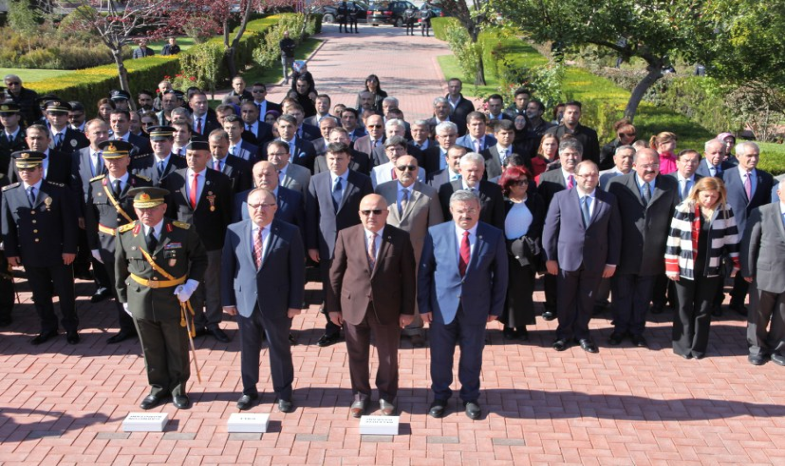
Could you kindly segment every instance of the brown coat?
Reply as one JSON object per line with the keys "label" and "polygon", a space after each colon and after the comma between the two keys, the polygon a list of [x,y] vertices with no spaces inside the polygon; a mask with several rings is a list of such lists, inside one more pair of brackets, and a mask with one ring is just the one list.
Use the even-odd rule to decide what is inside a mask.
{"label": "brown coat", "polygon": [[364,235],[365,231],[362,225],[357,225],[338,232],[334,257],[329,274],[330,285],[326,294],[326,308],[328,312],[340,312],[345,321],[353,325],[359,325],[363,320],[371,302],[378,322],[383,325],[395,324],[401,314],[413,315],[416,289],[414,253],[408,233],[389,225],[384,226],[381,244],[375,267],[371,273],[368,262]]}

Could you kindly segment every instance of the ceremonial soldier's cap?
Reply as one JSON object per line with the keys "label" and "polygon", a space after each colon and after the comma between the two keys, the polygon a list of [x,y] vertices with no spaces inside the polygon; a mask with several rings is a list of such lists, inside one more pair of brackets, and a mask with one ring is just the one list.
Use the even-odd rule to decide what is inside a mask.
{"label": "ceremonial soldier's cap", "polygon": [[191,140],[186,146],[186,151],[191,151],[202,150],[209,151],[210,149],[208,141],[198,140]]}
{"label": "ceremonial soldier's cap", "polygon": [[69,113],[72,109],[71,105],[67,102],[58,100],[51,100],[46,103],[45,110],[46,112],[55,113]]}
{"label": "ceremonial soldier's cap", "polygon": [[165,196],[169,194],[169,191],[165,189],[157,187],[140,187],[131,189],[127,192],[127,196],[133,197],[133,206],[136,208],[145,209],[158,206],[164,203]]}
{"label": "ceremonial soldier's cap", "polygon": [[178,99],[183,100],[184,100],[185,96],[185,94],[183,91],[174,89],[176,90],[174,90],[170,91],[172,92],[176,95]]}
{"label": "ceremonial soldier's cap", "polygon": [[16,114],[20,112],[20,106],[12,101],[8,101],[0,103],[0,115],[5,116],[9,116],[13,114]]}
{"label": "ceremonial soldier's cap", "polygon": [[102,152],[102,158],[111,160],[118,159],[129,155],[134,146],[131,143],[120,140],[112,140],[108,141],[105,141],[99,144],[99,148]]}
{"label": "ceremonial soldier's cap", "polygon": [[48,156],[42,152],[27,150],[22,151],[17,151],[11,154],[17,168],[35,168],[42,165],[42,161]]}
{"label": "ceremonial soldier's cap", "polygon": [[174,137],[175,128],[168,126],[155,126],[148,129],[151,141],[157,141],[166,140]]}
{"label": "ceremonial soldier's cap", "polygon": [[122,90],[112,90],[110,94],[110,99],[113,101],[130,100],[131,96],[129,95],[131,94],[126,91]]}

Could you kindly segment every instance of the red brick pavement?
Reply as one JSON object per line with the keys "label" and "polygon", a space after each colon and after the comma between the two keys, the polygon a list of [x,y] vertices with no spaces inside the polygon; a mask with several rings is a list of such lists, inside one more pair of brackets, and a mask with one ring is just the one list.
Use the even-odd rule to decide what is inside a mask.
{"label": "red brick pavement", "polygon": [[[234,340],[227,346],[205,338],[196,341],[203,380],[190,385],[194,408],[181,412],[169,404],[155,409],[171,414],[164,433],[122,433],[121,422],[129,412],[135,412],[147,389],[138,341],[106,346],[105,339],[114,329],[114,307],[109,303],[89,304],[90,284],[78,283],[83,342],[69,347],[62,337],[36,348],[27,343],[39,327],[26,285],[19,279],[23,302],[14,309],[15,324],[0,333],[0,464],[17,464],[249,464],[404,465],[615,464],[785,464],[785,450],[777,447],[785,434],[785,369],[771,363],[757,368],[746,363],[744,325],[735,315],[726,315],[713,324],[708,357],[700,361],[677,358],[669,349],[672,312],[652,317],[647,334],[652,350],[603,345],[611,330],[607,313],[592,320],[593,333],[602,350],[595,356],[574,347],[560,354],[549,348],[555,323],[539,320],[528,342],[505,342],[497,324],[490,325],[490,345],[485,348],[481,402],[487,414],[478,422],[467,419],[452,399],[449,416],[437,421],[425,415],[429,402],[428,349],[413,349],[403,342],[401,353],[401,435],[394,437],[362,437],[347,411],[351,398],[345,347],[342,343],[325,349],[315,346],[324,322],[317,314],[318,286],[309,284],[310,310],[293,321],[301,345],[294,347],[296,412],[284,416],[274,408],[266,349],[262,359],[262,403],[252,411],[271,413],[270,433],[262,434],[227,434],[226,423],[240,391],[239,346],[236,324],[227,317],[224,327]],[[382,63],[358,63],[364,54],[355,52],[355,78],[373,70],[387,76],[382,84],[411,67],[408,62],[421,60],[421,54],[386,54]],[[372,41],[377,44],[406,41],[444,50],[437,42],[403,37],[401,31],[374,29]],[[340,48],[342,38],[326,43],[322,51]],[[353,80],[345,87],[352,90],[361,81]],[[316,61],[327,71],[331,63]],[[431,92],[420,99],[430,101]]]}

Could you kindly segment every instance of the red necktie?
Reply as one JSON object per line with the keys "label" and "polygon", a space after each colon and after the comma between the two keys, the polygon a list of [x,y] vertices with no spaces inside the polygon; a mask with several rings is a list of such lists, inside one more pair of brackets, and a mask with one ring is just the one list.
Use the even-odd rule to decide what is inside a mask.
{"label": "red necktie", "polygon": [[393,180],[397,180],[397,175],[396,170],[394,167],[392,170],[392,178]]}
{"label": "red necktie", "polygon": [[465,276],[466,271],[470,258],[470,251],[469,232],[464,230],[463,238],[460,249],[459,271],[461,276]]}
{"label": "red necktie", "polygon": [[261,266],[263,249],[263,230],[261,227],[258,231],[258,235],[255,236],[254,241],[254,254],[256,267],[258,270]]}
{"label": "red necktie", "polygon": [[195,210],[197,205],[197,200],[198,178],[199,174],[194,174],[191,185],[190,189],[189,198],[192,209]]}
{"label": "red necktie", "polygon": [[573,175],[570,175],[568,181],[567,185],[567,189],[573,189],[574,187],[574,179]]}
{"label": "red necktie", "polygon": [[203,129],[202,128],[202,120],[200,116],[197,120],[197,124],[196,131],[197,133],[202,134]]}

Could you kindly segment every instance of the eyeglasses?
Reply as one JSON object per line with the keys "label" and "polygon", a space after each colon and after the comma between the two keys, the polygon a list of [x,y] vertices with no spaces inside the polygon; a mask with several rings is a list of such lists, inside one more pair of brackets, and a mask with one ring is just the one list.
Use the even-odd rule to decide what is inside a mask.
{"label": "eyeglasses", "polygon": [[368,125],[365,127],[370,128],[381,128],[384,126],[380,125]]}
{"label": "eyeglasses", "polygon": [[467,215],[465,214],[473,215],[477,213],[478,211],[479,210],[475,208],[471,208],[467,210],[456,210],[454,213],[460,216],[461,215]]}
{"label": "eyeglasses", "polygon": [[278,204],[272,203],[263,203],[259,204],[248,204],[248,206],[254,210],[264,209],[268,209],[273,207],[277,205]]}
{"label": "eyeglasses", "polygon": [[658,168],[661,165],[658,163],[650,163],[652,164],[639,165],[635,165],[641,168],[646,169]]}
{"label": "eyeglasses", "polygon": [[634,133],[618,133],[619,138],[620,137],[625,137],[623,136],[630,137],[635,137],[636,135],[636,133],[632,132]]}
{"label": "eyeglasses", "polygon": [[413,165],[405,165],[401,166],[396,166],[397,170],[402,172],[407,171],[413,172],[417,170],[418,168],[417,166]]}
{"label": "eyeglasses", "polygon": [[518,180],[514,180],[512,183],[512,185],[519,186],[528,185],[529,183],[528,179],[522,179]]}
{"label": "eyeglasses", "polygon": [[361,210],[360,213],[364,216],[370,216],[371,214],[379,216],[384,211],[381,209],[373,209],[371,210]]}

